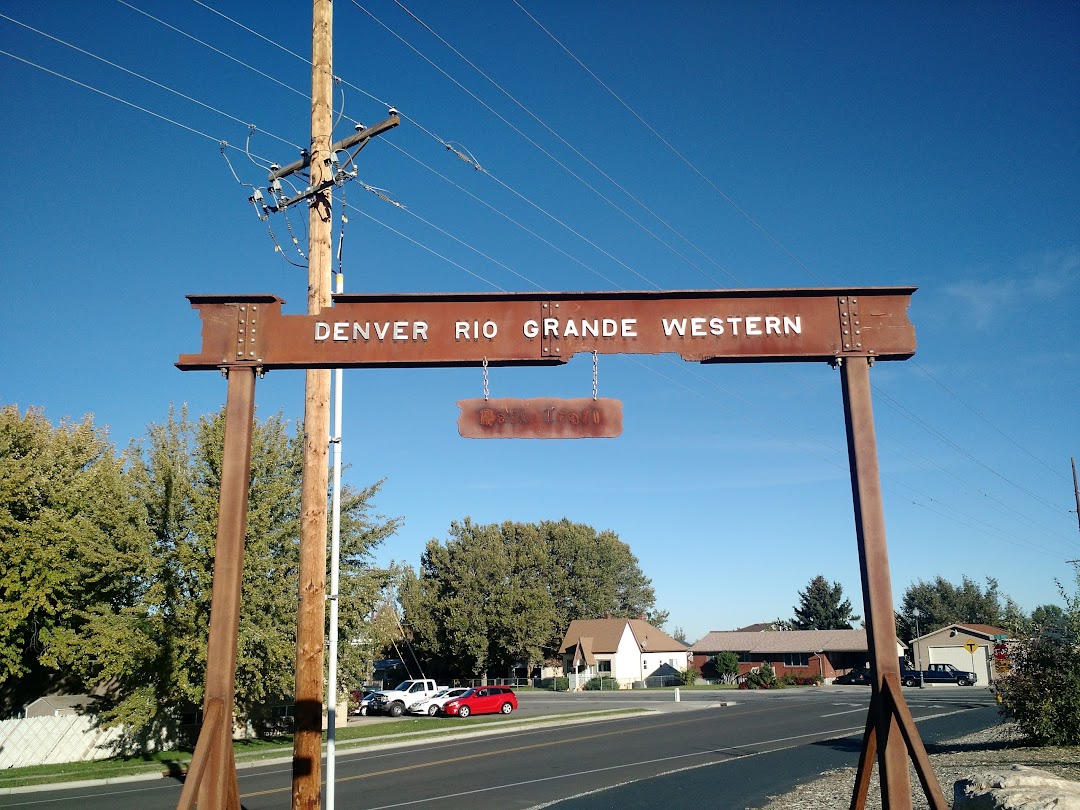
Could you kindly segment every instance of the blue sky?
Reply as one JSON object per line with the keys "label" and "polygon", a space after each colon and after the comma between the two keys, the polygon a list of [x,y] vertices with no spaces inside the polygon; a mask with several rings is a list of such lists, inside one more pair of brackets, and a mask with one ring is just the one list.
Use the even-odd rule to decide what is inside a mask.
{"label": "blue sky", "polygon": [[[835,4],[771,3],[594,4],[500,0],[470,4],[339,0],[335,8],[336,138],[400,109],[404,123],[360,153],[359,180],[345,188],[344,273],[348,292],[603,290],[918,285],[910,310],[920,347],[912,361],[876,364],[872,377],[894,596],[918,580],[992,577],[1027,610],[1058,599],[1054,579],[1069,581],[1080,550],[1069,458],[1080,453],[1077,400],[1080,269],[1079,9],[1073,3]],[[6,102],[0,130],[8,165],[2,213],[0,402],[41,407],[53,422],[89,413],[121,448],[181,402],[197,417],[221,407],[226,387],[217,373],[176,371],[177,355],[199,349],[199,325],[185,294],[275,292],[297,313],[305,308],[306,274],[289,229],[306,250],[306,215],[257,220],[244,183],[264,186],[267,162],[290,163],[309,138],[310,4],[134,1],[96,4],[0,2],[0,90]],[[615,531],[635,552],[671,621],[690,636],[791,615],[799,592],[817,574],[837,582],[862,612],[838,373],[825,364],[698,366],[670,356],[601,356],[598,393],[624,402],[624,434],[613,441],[475,441],[457,437],[457,400],[483,395],[480,370],[356,370],[344,375],[346,481],[386,480],[377,508],[406,522],[379,557],[417,564],[425,543],[467,515],[480,522],[568,518]],[[579,356],[561,368],[492,369],[489,384],[494,397],[590,396],[591,360]],[[303,374],[275,371],[258,383],[259,414],[302,415]],[[459,159],[446,144],[474,156],[481,170]]]}

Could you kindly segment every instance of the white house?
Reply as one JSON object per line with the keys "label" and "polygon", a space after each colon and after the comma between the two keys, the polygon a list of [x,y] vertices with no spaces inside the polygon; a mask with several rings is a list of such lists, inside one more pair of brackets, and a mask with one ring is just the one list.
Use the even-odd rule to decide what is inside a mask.
{"label": "white house", "polygon": [[649,678],[676,677],[687,669],[688,647],[642,619],[607,618],[572,621],[564,637],[560,650],[564,672],[569,679],[571,690],[580,688],[594,676],[607,676],[616,680],[622,688],[630,688],[635,684],[648,685]]}

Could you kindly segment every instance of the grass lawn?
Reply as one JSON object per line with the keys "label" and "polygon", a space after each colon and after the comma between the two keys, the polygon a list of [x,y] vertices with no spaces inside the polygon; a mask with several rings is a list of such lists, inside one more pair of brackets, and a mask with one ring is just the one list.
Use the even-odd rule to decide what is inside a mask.
{"label": "grass lawn", "polygon": [[[194,749],[182,749],[138,756],[118,757],[93,761],[8,769],[0,774],[0,789],[85,780],[99,780],[145,774],[184,774]],[[394,721],[355,725],[336,729],[336,746],[343,751],[375,742],[403,736],[435,737],[507,722],[507,718],[497,714],[488,716],[474,716],[464,719],[453,717],[403,717]],[[292,735],[282,735],[269,740],[234,740],[234,754],[238,765],[270,758],[292,756]],[[550,715],[514,723],[515,727],[562,718],[606,716],[635,713],[641,710],[627,709],[601,712],[578,712]]]}

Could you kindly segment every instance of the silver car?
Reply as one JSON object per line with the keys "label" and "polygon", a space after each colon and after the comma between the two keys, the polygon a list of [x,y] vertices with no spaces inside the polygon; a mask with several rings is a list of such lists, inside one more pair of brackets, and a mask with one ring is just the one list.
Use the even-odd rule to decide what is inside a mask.
{"label": "silver car", "polygon": [[438,714],[444,704],[448,701],[465,693],[469,689],[464,687],[455,687],[441,690],[431,697],[418,702],[407,709],[410,713],[423,715],[434,716]]}

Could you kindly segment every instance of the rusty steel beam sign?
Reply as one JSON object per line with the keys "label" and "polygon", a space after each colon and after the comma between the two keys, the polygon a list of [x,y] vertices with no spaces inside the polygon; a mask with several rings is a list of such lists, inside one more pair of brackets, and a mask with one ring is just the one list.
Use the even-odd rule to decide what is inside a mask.
{"label": "rusty steel beam sign", "polygon": [[889,360],[907,359],[915,352],[915,335],[906,311],[915,288],[899,288],[648,292],[336,295],[332,309],[319,316],[282,314],[282,299],[267,295],[229,296],[187,296],[204,321],[202,352],[180,356],[180,369],[210,369],[247,362],[268,370],[282,368],[419,367],[490,364],[495,366],[566,363],[576,352],[655,354],[671,352],[693,361],[791,361],[828,360],[850,354]]}
{"label": "rusty steel beam sign", "polygon": [[[575,353],[677,354],[691,362],[827,361],[840,367],[856,530],[873,685],[851,808],[864,808],[875,760],[885,809],[908,810],[912,807],[908,762],[912,762],[931,808],[944,810],[946,803],[901,690],[879,472],[868,373],[875,360],[905,360],[916,352],[915,333],[907,313],[914,287],[556,293],[338,295],[320,315],[283,314],[282,299],[272,295],[187,296],[203,321],[200,352],[180,355],[177,365],[181,370],[224,370],[229,380],[204,722],[179,806],[192,807],[197,794],[223,806],[240,807],[230,738],[255,376],[276,369],[532,365],[566,363]],[[623,427],[621,402],[595,399],[462,400],[458,431],[465,437],[504,438],[617,437]]]}

